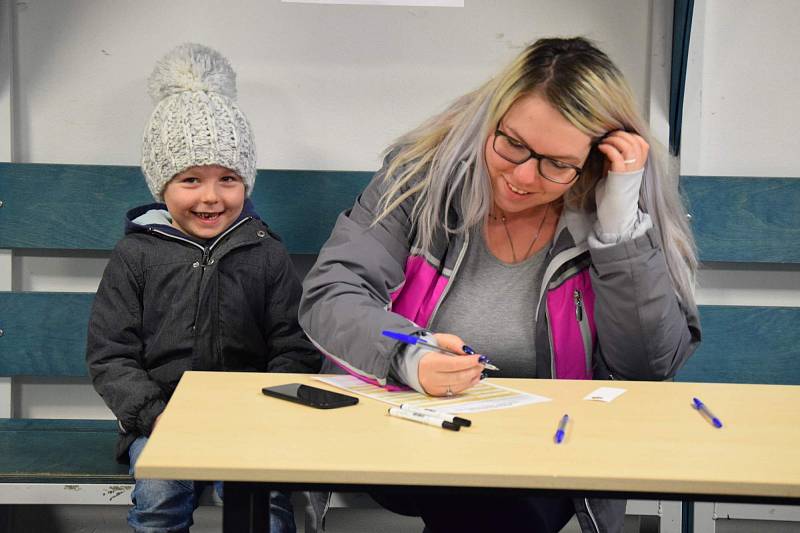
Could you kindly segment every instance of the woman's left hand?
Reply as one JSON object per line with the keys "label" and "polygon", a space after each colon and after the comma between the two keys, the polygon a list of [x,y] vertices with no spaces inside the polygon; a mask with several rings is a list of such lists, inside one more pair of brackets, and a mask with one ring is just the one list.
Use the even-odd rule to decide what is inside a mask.
{"label": "woman's left hand", "polygon": [[607,175],[596,184],[595,193],[600,239],[611,242],[630,232],[636,223],[640,189],[643,175],[642,170],[648,157],[649,145],[642,137],[636,134],[619,130],[608,134],[597,147],[606,157],[606,167]]}
{"label": "woman's left hand", "polygon": [[648,157],[649,145],[639,134],[618,130],[608,134],[598,145],[598,150],[606,156],[608,163],[608,171],[615,172],[621,173],[641,170],[644,166]]}

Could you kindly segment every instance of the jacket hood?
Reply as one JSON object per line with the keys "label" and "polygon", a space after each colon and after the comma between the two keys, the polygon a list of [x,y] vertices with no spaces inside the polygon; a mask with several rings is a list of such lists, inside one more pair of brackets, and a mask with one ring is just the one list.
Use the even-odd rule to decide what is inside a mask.
{"label": "jacket hood", "polygon": [[[165,203],[152,203],[130,209],[126,214],[125,221],[125,234],[146,232],[150,229],[156,229],[177,237],[186,238],[202,243],[203,242],[185,234],[171,225],[171,219]],[[250,199],[245,199],[242,212],[234,223],[238,222],[245,218],[252,218],[261,220]]]}
{"label": "jacket hood", "polygon": [[587,245],[587,241],[596,220],[596,214],[570,208],[568,205],[565,205],[557,225],[553,240],[552,249],[552,253],[555,254],[567,248]]}

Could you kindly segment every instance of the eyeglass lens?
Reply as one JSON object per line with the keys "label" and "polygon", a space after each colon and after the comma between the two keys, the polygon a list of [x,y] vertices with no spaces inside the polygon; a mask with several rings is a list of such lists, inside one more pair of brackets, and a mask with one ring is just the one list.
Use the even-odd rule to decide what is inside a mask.
{"label": "eyeglass lens", "polygon": [[555,160],[540,156],[531,151],[528,147],[515,141],[502,132],[498,131],[495,136],[493,147],[496,153],[510,162],[516,164],[521,164],[532,158],[537,159],[539,173],[545,178],[558,183],[567,183],[572,181],[576,176],[578,172],[575,168],[565,163]]}

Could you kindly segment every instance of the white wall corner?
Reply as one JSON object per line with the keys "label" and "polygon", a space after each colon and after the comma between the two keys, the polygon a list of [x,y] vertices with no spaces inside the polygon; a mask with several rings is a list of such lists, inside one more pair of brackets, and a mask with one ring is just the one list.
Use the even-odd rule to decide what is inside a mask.
{"label": "white wall corner", "polygon": [[11,0],[0,0],[0,162],[9,162],[13,160],[13,125],[14,111],[13,107],[14,59],[15,42],[14,29],[14,8],[15,2]]}
{"label": "white wall corner", "polygon": [[669,144],[669,99],[672,35],[674,0],[651,0],[649,95],[648,116],[649,124],[653,137],[666,148]]}
{"label": "white wall corner", "polygon": [[[0,249],[0,291],[11,291],[13,282],[12,269],[12,250],[8,249]],[[0,201],[2,201],[1,197]]]}
{"label": "white wall corner", "polygon": [[[7,249],[0,249],[0,291],[11,291],[12,287],[12,251]],[[10,418],[12,413],[12,385],[11,378],[7,377],[0,377],[0,418]],[[0,315],[0,331],[3,327],[3,317]]]}
{"label": "white wall corner", "polygon": [[12,378],[8,377],[0,377],[0,418],[12,418]]}
{"label": "white wall corner", "polygon": [[703,103],[703,80],[707,0],[695,0],[692,20],[683,105],[681,137],[680,165],[681,173],[685,175],[703,175],[702,154],[703,145],[702,141],[703,123],[702,113]]}

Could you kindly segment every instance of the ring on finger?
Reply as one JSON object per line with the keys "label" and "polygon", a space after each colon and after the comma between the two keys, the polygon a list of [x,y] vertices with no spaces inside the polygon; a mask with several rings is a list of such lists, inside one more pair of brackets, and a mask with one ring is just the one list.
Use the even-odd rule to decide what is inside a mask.
{"label": "ring on finger", "polygon": [[447,387],[446,391],[445,396],[449,397],[453,396],[453,393],[451,389],[450,385],[447,385]]}
{"label": "ring on finger", "polygon": [[635,158],[631,158],[633,159],[627,159],[623,161],[623,163],[628,164],[632,164],[636,162],[638,160]]}

